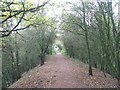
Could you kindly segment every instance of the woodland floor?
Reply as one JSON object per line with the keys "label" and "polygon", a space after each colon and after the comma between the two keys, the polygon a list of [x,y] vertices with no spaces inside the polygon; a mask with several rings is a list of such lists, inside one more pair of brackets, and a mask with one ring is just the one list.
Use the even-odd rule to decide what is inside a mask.
{"label": "woodland floor", "polygon": [[39,65],[33,69],[28,72],[29,73],[24,73],[23,77],[16,82],[8,88],[113,88],[117,87],[117,80],[108,74],[105,75],[108,77],[104,77],[103,72],[98,69],[93,68],[93,76],[89,76],[88,71],[88,65],[76,60],[72,60],[71,58],[64,56],[60,54],[58,55],[56,55],[52,56],[46,60],[45,65],[41,66]]}

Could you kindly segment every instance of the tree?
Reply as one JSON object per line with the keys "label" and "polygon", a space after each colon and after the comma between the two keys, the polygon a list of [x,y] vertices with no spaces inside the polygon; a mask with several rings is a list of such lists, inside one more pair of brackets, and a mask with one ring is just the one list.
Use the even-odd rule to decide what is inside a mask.
{"label": "tree", "polygon": [[[118,68],[120,68],[119,66],[120,62],[119,61],[120,55],[119,51],[120,45],[120,40],[118,40],[120,35],[119,30],[119,22],[115,16],[112,5],[112,2],[108,1],[109,2],[99,2],[95,3],[85,2],[79,2],[79,4],[77,5],[72,4],[71,12],[69,12],[65,11],[65,12],[63,15],[63,22],[61,29],[64,30],[65,34],[64,39],[64,45],[66,49],[67,54],[71,56],[71,53],[74,54],[74,58],[77,58],[84,62],[89,64],[89,75],[92,75],[92,69],[91,67],[93,66],[102,70],[104,74],[104,76],[106,76],[105,73],[106,72],[117,78],[119,82],[120,75],[119,72],[120,72]],[[76,38],[78,40],[77,43],[75,43]],[[87,57],[85,54],[85,52],[87,52]],[[74,38],[74,40],[70,39],[73,38]],[[82,42],[83,43],[78,43],[78,42]],[[73,45],[75,44],[79,44],[77,45]],[[85,39],[82,38],[85,37]],[[77,53],[77,54],[74,53],[78,52]],[[67,34],[68,36],[65,35]],[[86,46],[85,44],[86,42]]]}
{"label": "tree", "polygon": [[[8,1],[10,2],[4,1],[2,0],[0,4],[1,4],[0,11],[2,12],[0,16],[1,20],[0,24],[2,27],[2,31],[0,31],[1,32],[1,36],[0,37],[4,37],[9,36],[12,32],[20,30],[23,30],[31,26],[36,24],[37,23],[32,23],[25,26],[23,25],[22,24],[23,19],[25,22],[31,21],[31,19],[35,17],[33,17],[35,13],[36,12],[41,8],[46,5],[49,1],[47,1],[41,5],[36,6],[34,5],[31,6],[26,0],[26,2],[24,1],[16,1],[12,0],[14,1]],[[9,25],[10,20],[15,22],[12,24],[12,27],[9,31],[8,27],[11,25]],[[27,15],[28,17],[28,13],[30,15],[29,18],[26,18]],[[7,23],[7,28],[6,26]],[[19,8],[16,8],[17,7]]]}
{"label": "tree", "polygon": [[[24,73],[33,68],[37,65],[39,64],[43,65],[45,60],[46,55],[48,55],[47,51],[48,52],[52,46],[54,42],[55,37],[55,33],[56,23],[54,19],[47,16],[44,8],[42,7],[45,5],[35,7],[33,4],[33,6],[29,6],[30,5],[26,2],[20,3],[21,6],[19,8],[19,3],[11,2],[15,4],[10,4],[12,5],[17,4],[19,10],[16,9],[15,6],[11,7],[12,8],[8,10],[5,6],[5,11],[1,8],[4,12],[3,14],[7,15],[4,11],[13,13],[12,14],[12,15],[17,14],[16,16],[9,16],[9,15],[3,18],[5,20],[7,20],[1,23],[3,27],[1,28],[3,28],[1,36],[2,38],[2,58],[3,66],[4,66],[2,70],[3,75],[2,80],[3,81],[2,86],[4,88],[6,88],[23,76],[23,72]],[[29,7],[24,7],[21,5],[29,5],[27,6]],[[23,7],[26,10],[24,11],[23,12]],[[4,5],[8,4],[7,3],[6,1]],[[44,3],[47,4],[48,2]],[[19,14],[16,13],[20,12]],[[4,3],[3,0],[2,3]],[[41,8],[40,9],[40,10],[37,9]],[[33,25],[32,26],[32,27],[29,26]],[[13,11],[8,11],[11,10]],[[23,14],[24,12],[24,16]],[[22,15],[22,19],[21,17]],[[14,27],[14,31],[13,29]],[[24,29],[26,30],[23,30]]]}

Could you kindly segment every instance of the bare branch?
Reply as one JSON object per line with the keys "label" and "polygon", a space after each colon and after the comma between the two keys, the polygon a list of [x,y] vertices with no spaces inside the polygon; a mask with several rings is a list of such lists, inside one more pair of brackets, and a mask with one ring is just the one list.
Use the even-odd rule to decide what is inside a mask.
{"label": "bare branch", "polygon": [[[16,10],[11,12],[18,12],[12,15],[10,15],[5,19],[1,22],[0,23],[1,24],[7,21],[8,19],[20,14],[20,13],[25,12],[33,11],[31,12],[35,11],[34,12],[36,11],[41,7],[45,6],[48,2],[48,1],[43,4],[39,6],[32,8],[31,8],[27,10]],[[9,11],[10,12],[12,10],[4,10],[3,8],[2,12]]]}

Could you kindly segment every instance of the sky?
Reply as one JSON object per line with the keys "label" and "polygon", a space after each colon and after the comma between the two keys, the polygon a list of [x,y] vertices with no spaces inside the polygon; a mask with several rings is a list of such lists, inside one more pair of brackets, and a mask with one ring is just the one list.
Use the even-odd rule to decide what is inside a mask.
{"label": "sky", "polygon": [[[57,7],[61,5],[65,6],[65,8],[68,8],[69,9],[69,6],[68,6],[67,5],[65,6],[65,4],[66,2],[72,2],[72,3],[76,3],[77,1],[80,1],[80,0],[50,0],[50,3],[55,3],[55,5],[54,6],[52,6],[51,7],[49,6],[47,13],[48,16],[53,17],[57,15],[57,16],[61,16],[62,13],[63,7]],[[38,2],[40,2],[40,4],[43,4],[41,2],[47,1],[47,0],[25,0],[35,4],[38,4]],[[96,2],[97,0],[82,0],[86,2]],[[113,9],[116,14],[118,13],[118,7],[116,7]],[[113,7],[117,1],[118,2],[118,0],[109,0],[109,1],[113,1]],[[108,1],[108,0],[101,0],[101,1]],[[100,0],[99,1],[100,1]]]}

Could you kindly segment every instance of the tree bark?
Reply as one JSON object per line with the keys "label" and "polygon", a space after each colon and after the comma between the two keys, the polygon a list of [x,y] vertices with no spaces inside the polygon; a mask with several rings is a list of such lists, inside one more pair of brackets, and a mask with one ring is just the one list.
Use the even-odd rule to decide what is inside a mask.
{"label": "tree bark", "polygon": [[85,15],[85,7],[83,2],[82,1],[83,9],[83,20],[85,32],[85,36],[87,48],[88,57],[89,67],[89,75],[93,76],[92,70],[92,66],[90,54],[90,50],[88,36],[88,31],[85,20],[86,20]]}

